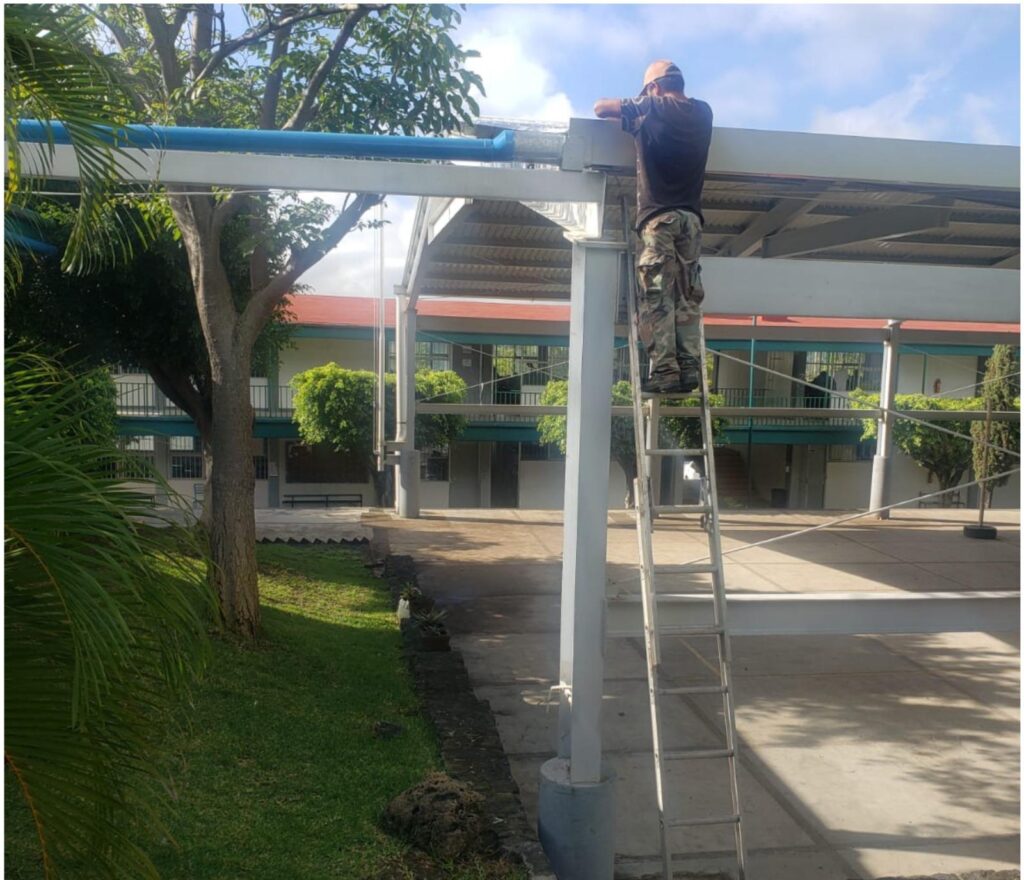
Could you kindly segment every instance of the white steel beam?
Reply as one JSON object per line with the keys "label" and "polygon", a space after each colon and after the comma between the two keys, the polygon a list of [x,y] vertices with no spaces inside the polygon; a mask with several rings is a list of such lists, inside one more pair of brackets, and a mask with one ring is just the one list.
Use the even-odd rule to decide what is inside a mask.
{"label": "white steel beam", "polygon": [[821,183],[808,188],[808,195],[804,198],[782,198],[768,211],[758,217],[738,235],[727,242],[717,255],[725,257],[744,257],[754,252],[765,237],[785,227],[788,222],[808,212],[816,204],[816,194],[822,190]]}
{"label": "white steel beam", "polygon": [[[707,165],[707,174],[765,176],[850,180],[890,184],[965,187],[973,191],[989,189],[1020,190],[1019,147],[982,145],[715,127]],[[632,137],[622,131],[618,122],[592,119],[572,119],[563,155],[562,169],[589,168],[634,169],[635,153]]]}
{"label": "white steel beam", "polygon": [[780,232],[764,239],[761,256],[768,258],[793,256],[853,243],[889,238],[930,229],[949,227],[950,208],[927,207],[914,205],[868,213],[803,228]]}
{"label": "white steel beam", "polygon": [[763,260],[704,257],[701,261],[707,297],[703,308],[717,315],[771,315],[918,320],[1018,323],[1020,319],[1019,273],[1002,269],[800,259]]}
{"label": "white steel beam", "polygon": [[614,313],[619,272],[619,246],[599,243],[573,244],[569,361],[569,402],[567,424],[560,643],[560,682],[562,686],[559,720],[559,756],[570,760],[570,782],[575,785],[600,784],[602,777],[600,718],[603,690],[603,662],[607,529],[607,499],[609,472]]}
{"label": "white steel beam", "polygon": [[[134,182],[234,187],[262,187],[293,190],[352,192],[480,198],[502,200],[552,202],[556,201],[603,203],[605,177],[601,173],[480,166],[432,164],[398,161],[379,161],[321,157],[303,157],[187,151],[153,151],[127,150],[128,160],[121,164],[126,180]],[[80,175],[71,145],[56,145],[52,167],[46,176],[52,179],[77,179]],[[31,153],[29,144],[20,146],[26,169],[38,168],[38,152]]]}
{"label": "white steel beam", "polygon": [[[833,634],[840,635],[961,632],[1015,632],[1020,630],[1020,592],[838,592],[773,594],[732,592],[727,599],[728,628],[732,636]],[[714,623],[711,597],[706,594],[676,594],[662,597],[659,603],[659,627],[671,634],[671,627],[702,626]],[[643,637],[643,625],[640,595],[608,599],[608,637]]]}
{"label": "white steel beam", "polygon": [[[875,408],[858,409],[836,408],[758,407],[723,406],[710,408],[713,417],[730,418],[760,417],[829,420],[874,419],[880,416],[882,410]],[[534,417],[552,415],[567,415],[567,406],[547,405],[416,403],[416,413],[423,415],[457,415],[467,417],[494,415]],[[984,420],[987,413],[983,410],[961,411],[947,410],[914,410],[905,413],[923,421],[931,422]],[[663,406],[661,416],[697,418],[702,410],[696,407],[673,407]],[[1020,413],[1015,411],[993,412],[993,419],[1015,423],[1020,423]],[[632,417],[632,406],[611,406],[611,416]],[[894,410],[894,419],[904,411]]]}

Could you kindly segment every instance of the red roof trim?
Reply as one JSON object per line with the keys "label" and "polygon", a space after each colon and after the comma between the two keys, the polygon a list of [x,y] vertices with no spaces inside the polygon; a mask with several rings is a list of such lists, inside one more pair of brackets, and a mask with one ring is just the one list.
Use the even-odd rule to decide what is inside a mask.
{"label": "red roof trim", "polygon": [[[419,316],[514,321],[557,322],[567,323],[569,319],[569,306],[565,304],[520,303],[491,301],[423,298],[418,301],[417,310]],[[290,296],[289,307],[295,322],[307,326],[374,327],[377,301],[369,297],[331,296],[300,294]],[[758,318],[757,326],[763,328],[885,329],[886,321],[881,319],[763,316]],[[1020,333],[1020,324],[926,321],[903,321],[902,329],[941,332],[967,332]],[[724,327],[750,327],[751,316],[717,316],[709,313],[705,319],[707,326]],[[395,300],[389,297],[385,302],[386,325],[394,326]]]}

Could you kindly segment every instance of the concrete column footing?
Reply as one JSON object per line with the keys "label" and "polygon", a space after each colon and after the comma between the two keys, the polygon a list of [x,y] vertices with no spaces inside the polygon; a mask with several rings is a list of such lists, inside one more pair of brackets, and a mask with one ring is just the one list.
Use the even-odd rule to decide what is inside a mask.
{"label": "concrete column footing", "polygon": [[570,781],[569,762],[566,758],[553,758],[541,765],[538,813],[538,836],[558,880],[612,880],[614,873],[614,771],[603,767],[601,783],[574,784]]}

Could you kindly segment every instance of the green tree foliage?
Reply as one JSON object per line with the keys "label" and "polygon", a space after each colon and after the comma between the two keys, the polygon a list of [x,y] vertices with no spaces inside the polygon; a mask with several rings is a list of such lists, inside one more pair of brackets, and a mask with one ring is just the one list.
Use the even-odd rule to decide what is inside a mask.
{"label": "green tree foliage", "polygon": [[[442,134],[457,129],[478,110],[471,93],[482,84],[465,65],[471,55],[450,37],[461,18],[456,8],[439,5],[396,5],[246,4],[244,28],[234,27],[215,5],[114,4],[92,7],[99,25],[94,39],[117,47],[117,56],[133,86],[140,121],[181,125],[345,132]],[[249,449],[252,417],[248,388],[254,342],[294,284],[350,231],[361,226],[365,212],[382,201],[382,194],[355,194],[329,223],[309,226],[294,237],[278,266],[267,259],[261,212],[250,207],[261,196],[236,190],[169,186],[167,200],[188,255],[196,303],[210,360],[212,413],[209,535],[224,622],[233,630],[255,638],[259,625],[253,497],[254,475]],[[240,304],[227,278],[228,222],[246,210],[254,217],[248,294]]]}
{"label": "green tree foliage", "polygon": [[[101,267],[84,276],[68,276],[55,259],[40,259],[26,265],[21,282],[7,291],[5,333],[7,344],[41,343],[46,350],[60,352],[59,360],[90,366],[125,364],[136,365],[151,376],[164,395],[196,421],[205,447],[209,447],[212,424],[211,372],[194,296],[187,257],[179,237],[165,227],[147,247],[137,247],[133,258],[122,265]],[[287,305],[282,304],[258,337],[253,349],[253,369],[259,375],[270,375],[282,349],[291,344],[292,325],[288,323]],[[235,245],[227,252],[230,284],[238,300],[243,302],[249,287],[248,261],[252,248],[247,217],[234,218],[228,231]],[[47,240],[63,250],[70,236],[77,214],[74,200],[33,200]],[[278,261],[286,249],[287,227],[301,219],[310,223],[309,211],[322,218],[327,207],[321,203],[308,205],[306,216],[297,218],[287,210],[273,220],[267,253]]]}
{"label": "green tree foliage", "polygon": [[[376,379],[374,372],[346,369],[333,362],[300,373],[293,377],[294,399],[294,417],[304,442],[308,444],[328,444],[333,450],[362,461],[373,476],[379,503],[383,503],[383,479],[375,467],[373,444],[373,413]],[[465,401],[467,390],[466,382],[454,371],[435,371],[423,369],[416,372],[416,399],[438,403],[460,403]],[[467,424],[465,417],[450,415],[420,415],[416,417],[415,438],[417,449],[446,448],[461,436]],[[388,374],[385,378],[386,387],[385,434],[393,437],[395,432],[395,375]]]}
{"label": "green tree foliage", "polygon": [[[974,473],[977,478],[985,478],[1008,471],[1019,466],[1020,458],[991,446],[1019,453],[1020,449],[1020,425],[994,418],[989,425],[986,447],[986,423],[981,421],[972,422],[970,432],[974,442],[972,457]],[[1008,345],[995,345],[986,366],[980,406],[984,408],[990,405],[992,412],[1019,411],[1020,366],[1015,348]],[[990,505],[994,488],[1008,483],[1009,475],[985,484]]]}
{"label": "green tree foliage", "polygon": [[[897,417],[893,421],[893,444],[937,479],[941,490],[957,486],[971,464],[971,441],[965,437],[956,437],[934,429],[928,425]],[[966,411],[979,409],[981,404],[979,398],[940,398],[917,394],[895,395],[894,405],[896,410],[912,411]],[[858,390],[851,391],[850,396],[865,408],[879,407],[880,394]],[[971,421],[942,421],[941,427],[965,435],[970,435]],[[877,419],[864,419],[861,440],[877,439]]]}
{"label": "green tree foliage", "polygon": [[[94,22],[91,15],[81,7],[46,4],[6,4],[4,10],[5,54],[5,79],[4,83],[6,162],[5,205],[5,238],[10,244],[12,233],[32,233],[36,224],[34,214],[26,208],[36,182],[45,177],[52,165],[52,121],[59,121],[65,126],[82,171],[79,208],[74,214],[61,261],[66,271],[88,271],[115,258],[128,260],[138,239],[146,236],[151,228],[139,214],[123,211],[115,193],[129,161],[121,150],[104,136],[98,127],[121,125],[133,113],[130,94],[114,60],[90,46],[89,35]],[[28,162],[24,164],[19,150],[18,119],[33,118],[43,121],[49,143],[32,148]],[[22,268],[19,247],[11,247],[4,262],[8,287],[19,279]]]}
{"label": "green tree foliage", "polygon": [[18,353],[5,358],[5,760],[37,832],[44,878],[97,878],[156,877],[156,873],[140,842],[161,831],[159,811],[167,792],[157,769],[167,725],[208,658],[206,628],[216,606],[200,569],[182,553],[199,553],[188,534],[166,521],[160,529],[142,523],[156,517],[148,497],[120,483],[115,475],[121,458],[109,441],[106,415],[94,419],[88,410],[97,398],[98,381],[74,376],[38,355]]}
{"label": "green tree foliage", "polygon": [[[660,425],[660,442],[664,447],[696,448],[702,445],[700,422],[698,418],[671,417],[667,415],[672,407],[700,407],[700,398],[696,396],[691,398],[667,401],[663,404]],[[611,458],[619,464],[626,476],[629,495],[627,503],[632,503],[632,486],[637,475],[636,464],[635,433],[631,418],[615,416],[611,418]],[[543,416],[537,420],[541,443],[556,444],[564,454],[566,450],[567,432],[567,418],[563,416]],[[541,405],[568,405],[568,380],[554,380],[546,386],[541,398]],[[632,391],[629,381],[618,381],[612,387],[612,405],[632,405]],[[714,441],[721,442],[724,438],[725,419],[713,419]],[[709,399],[712,406],[724,406],[724,398],[713,393]]]}

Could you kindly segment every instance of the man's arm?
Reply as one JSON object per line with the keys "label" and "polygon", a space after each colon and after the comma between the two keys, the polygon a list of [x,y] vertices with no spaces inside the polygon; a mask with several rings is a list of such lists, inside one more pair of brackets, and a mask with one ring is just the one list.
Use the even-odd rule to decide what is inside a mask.
{"label": "man's arm", "polygon": [[621,118],[622,112],[622,103],[620,99],[602,98],[597,101],[594,106],[594,114],[599,118]]}

